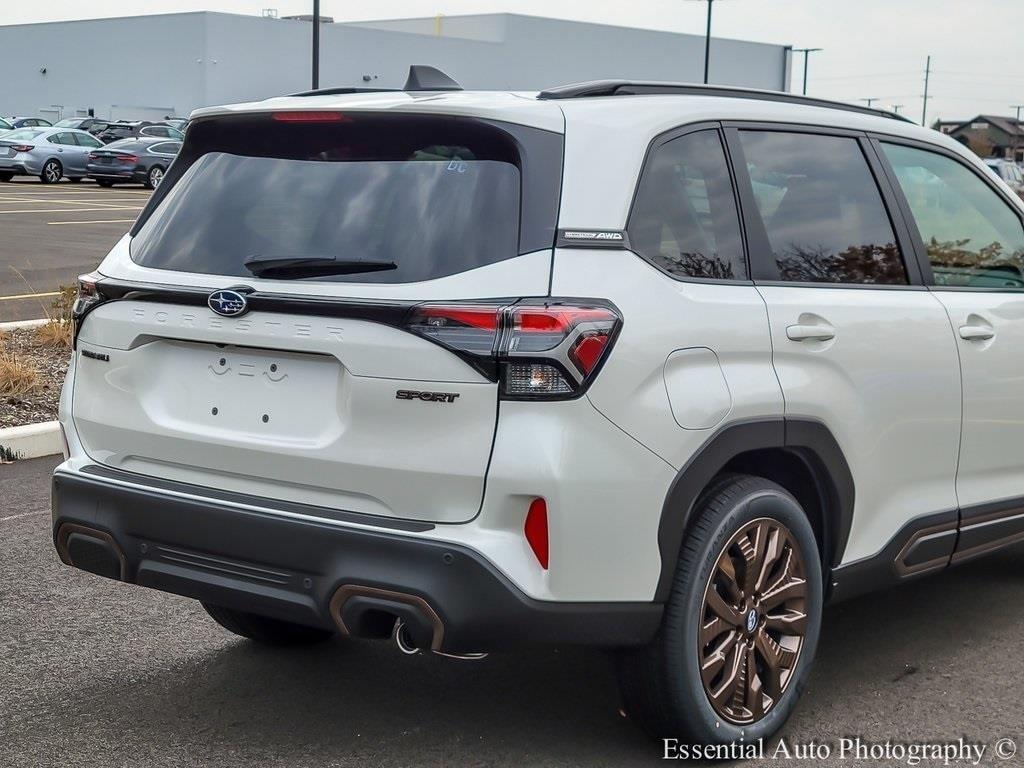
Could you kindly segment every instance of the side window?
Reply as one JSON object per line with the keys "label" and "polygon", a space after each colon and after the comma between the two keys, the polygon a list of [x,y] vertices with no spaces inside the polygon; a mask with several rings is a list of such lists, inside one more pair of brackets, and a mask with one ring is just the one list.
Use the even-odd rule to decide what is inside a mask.
{"label": "side window", "polygon": [[704,130],[682,136],[661,145],[654,150],[643,172],[628,227],[631,245],[639,254],[672,276],[743,280],[748,278],[736,205],[726,157],[719,134],[714,130]]}
{"label": "side window", "polygon": [[740,131],[740,139],[758,210],[767,233],[778,281],[875,284],[906,284],[909,278],[887,213],[874,177],[856,138],[764,131]]}
{"label": "side window", "polygon": [[1024,227],[1018,214],[977,175],[960,162],[941,154],[902,145],[882,143],[883,150],[891,165],[909,205],[927,252],[936,285],[956,286],[1024,288]]}
{"label": "side window", "polygon": [[75,133],[74,137],[78,144],[83,147],[90,148],[97,148],[103,146],[102,142],[101,142],[90,135],[82,133]]}

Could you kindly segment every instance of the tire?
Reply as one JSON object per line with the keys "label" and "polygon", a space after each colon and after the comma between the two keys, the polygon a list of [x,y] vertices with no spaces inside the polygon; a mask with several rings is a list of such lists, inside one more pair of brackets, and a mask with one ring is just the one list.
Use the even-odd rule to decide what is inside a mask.
{"label": "tire", "polygon": [[104,179],[97,179],[96,182],[100,187],[109,188],[114,187],[114,182],[110,180]]}
{"label": "tire", "polygon": [[157,188],[162,181],[165,172],[163,167],[155,164],[148,172],[144,184],[145,188],[152,190]]}
{"label": "tire", "polygon": [[63,176],[63,168],[60,162],[55,159],[50,159],[45,162],[39,177],[42,183],[49,184],[58,183]]}
{"label": "tire", "polygon": [[13,179],[14,173],[0,173],[0,183],[4,183],[9,182]]}
{"label": "tire", "polygon": [[334,633],[324,629],[297,624],[208,604],[202,603],[207,613],[222,627],[235,634],[265,645],[280,646],[295,646],[315,644],[329,639]]}
{"label": "tire", "polygon": [[[711,745],[770,738],[787,720],[805,688],[819,637],[823,592],[819,550],[809,520],[797,501],[779,485],[762,478],[745,475],[726,475],[714,482],[699,501],[683,546],[660,630],[648,647],[618,650],[615,660],[625,711],[650,737],[679,739],[686,744]],[[762,568],[752,568],[754,588],[746,580],[745,563],[752,561],[749,551],[761,554]],[[702,665],[708,667],[707,684],[702,676]],[[717,614],[728,614],[732,620],[717,619]],[[747,673],[752,662],[757,673]],[[794,634],[778,631],[781,625]]]}

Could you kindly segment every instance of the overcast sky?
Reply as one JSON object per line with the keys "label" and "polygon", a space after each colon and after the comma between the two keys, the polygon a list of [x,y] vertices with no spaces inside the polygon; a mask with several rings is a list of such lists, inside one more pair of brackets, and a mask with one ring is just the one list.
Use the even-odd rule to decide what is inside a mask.
{"label": "overcast sky", "polygon": [[[826,49],[811,55],[809,94],[852,101],[873,97],[880,106],[902,105],[902,110],[919,122],[921,115],[925,58],[931,53],[933,70],[928,118],[967,119],[979,113],[1014,114],[1009,105],[1024,104],[1024,0],[715,0],[713,35]],[[347,0],[322,0],[322,12],[339,20],[349,20],[504,11],[703,34],[706,3],[696,0]],[[0,0],[0,24],[196,10],[259,14],[263,7],[276,7],[281,15],[310,12],[311,0],[58,0],[26,2]],[[803,57],[798,57],[793,69],[793,89],[800,90]]]}

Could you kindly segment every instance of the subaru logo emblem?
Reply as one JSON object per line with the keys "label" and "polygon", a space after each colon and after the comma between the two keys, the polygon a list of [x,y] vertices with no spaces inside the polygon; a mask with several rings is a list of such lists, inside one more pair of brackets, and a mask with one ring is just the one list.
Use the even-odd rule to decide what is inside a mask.
{"label": "subaru logo emblem", "polygon": [[248,302],[245,296],[237,291],[228,289],[221,289],[210,294],[208,298],[208,305],[212,311],[222,316],[235,317],[245,314],[248,310]]}

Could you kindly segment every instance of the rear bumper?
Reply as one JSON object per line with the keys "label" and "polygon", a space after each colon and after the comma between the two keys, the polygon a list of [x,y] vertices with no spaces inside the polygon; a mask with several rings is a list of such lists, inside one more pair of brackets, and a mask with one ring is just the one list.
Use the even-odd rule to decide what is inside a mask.
{"label": "rear bumper", "polygon": [[12,173],[16,175],[26,175],[29,173],[21,162],[15,163],[1,159],[0,160],[0,173]]}
{"label": "rear bumper", "polygon": [[335,628],[346,635],[385,637],[397,617],[406,621],[423,646],[451,653],[481,652],[535,644],[578,644],[610,647],[643,644],[652,638],[661,620],[662,605],[642,602],[580,603],[539,601],[527,597],[489,562],[468,547],[415,536],[407,530],[389,531],[306,519],[291,504],[286,512],[259,511],[227,500],[203,498],[187,493],[195,487],[160,482],[159,487],[141,485],[147,478],[106,470],[97,475],[57,471],[52,482],[53,539],[63,562],[94,573],[236,609],[310,625]]}
{"label": "rear bumper", "polygon": [[132,182],[140,182],[145,180],[147,174],[145,169],[136,167],[122,169],[114,167],[89,164],[86,169],[86,173],[88,177],[96,179],[105,179]]}

